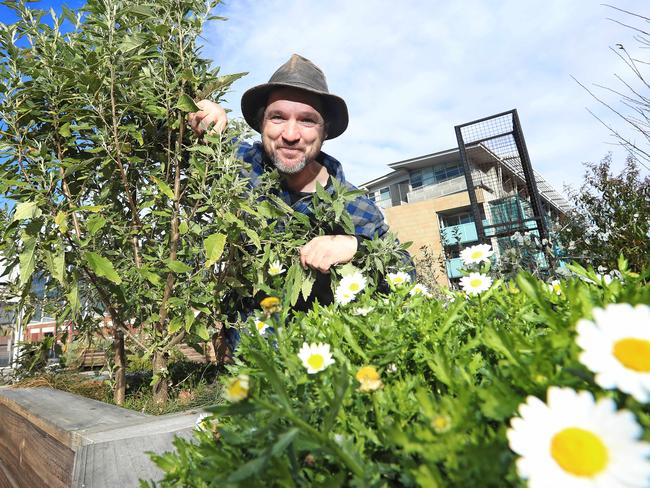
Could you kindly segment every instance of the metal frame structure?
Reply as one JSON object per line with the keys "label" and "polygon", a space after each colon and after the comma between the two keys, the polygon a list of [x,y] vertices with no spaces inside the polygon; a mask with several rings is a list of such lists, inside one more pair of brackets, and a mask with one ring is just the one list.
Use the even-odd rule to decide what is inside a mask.
{"label": "metal frame structure", "polygon": [[[529,232],[537,229],[540,239],[548,238],[548,230],[546,226],[542,205],[535,174],[532,168],[517,110],[514,109],[455,126],[455,130],[469,196],[472,213],[480,242],[485,242],[487,238],[507,236],[518,232]],[[526,201],[530,204],[533,216],[525,216],[516,200],[517,217],[504,222],[483,224],[476,192],[479,182],[475,181],[472,173],[474,165],[468,152],[474,148],[479,148],[490,155],[497,164],[498,178],[501,178],[503,169],[523,184]],[[542,179],[539,183],[547,184]],[[519,193],[514,194],[519,199]]]}

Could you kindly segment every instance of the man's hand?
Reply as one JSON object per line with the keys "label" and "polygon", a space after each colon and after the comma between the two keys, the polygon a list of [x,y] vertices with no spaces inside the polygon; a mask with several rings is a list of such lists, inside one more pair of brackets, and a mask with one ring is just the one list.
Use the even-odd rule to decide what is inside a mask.
{"label": "man's hand", "polygon": [[347,235],[327,235],[314,238],[301,248],[300,253],[300,258],[303,269],[309,267],[315,270],[325,273],[329,273],[331,266],[342,263],[346,263],[352,260],[358,248],[358,243],[356,237]]}
{"label": "man's hand", "polygon": [[188,114],[188,123],[197,136],[201,135],[213,124],[209,134],[219,134],[225,129],[228,120],[225,110],[218,104],[209,100],[201,100],[196,105],[202,110]]}

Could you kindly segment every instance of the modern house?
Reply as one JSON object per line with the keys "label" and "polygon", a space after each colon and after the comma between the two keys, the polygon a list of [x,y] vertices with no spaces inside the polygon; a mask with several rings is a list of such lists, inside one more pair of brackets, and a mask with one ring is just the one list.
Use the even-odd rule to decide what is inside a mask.
{"label": "modern house", "polygon": [[[463,165],[459,148],[455,148],[389,164],[391,172],[361,185],[382,210],[391,229],[402,242],[412,242],[411,252],[417,259],[426,245],[440,260],[436,274],[439,284],[448,284],[461,276],[459,249],[479,242]],[[497,254],[504,246],[509,227],[512,222],[519,222],[521,228],[535,229],[536,225],[532,214],[529,196],[521,166],[512,158],[500,157],[486,145],[480,143],[465,147],[479,211],[486,234]],[[535,172],[535,176],[545,217],[550,220],[570,210],[568,202],[545,181],[542,176]]]}

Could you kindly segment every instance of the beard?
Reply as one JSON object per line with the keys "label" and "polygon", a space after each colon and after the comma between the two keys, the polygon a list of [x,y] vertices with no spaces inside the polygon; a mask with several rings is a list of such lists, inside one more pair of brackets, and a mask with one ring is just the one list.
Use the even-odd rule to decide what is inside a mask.
{"label": "beard", "polygon": [[270,159],[275,167],[281,174],[290,175],[296,174],[300,172],[305,168],[307,164],[307,160],[306,156],[296,163],[290,164],[286,164],[277,154],[273,154]]}

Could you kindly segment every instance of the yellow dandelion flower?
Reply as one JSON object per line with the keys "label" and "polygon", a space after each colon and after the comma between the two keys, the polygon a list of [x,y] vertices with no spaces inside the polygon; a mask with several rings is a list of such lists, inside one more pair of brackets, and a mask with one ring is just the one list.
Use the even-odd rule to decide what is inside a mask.
{"label": "yellow dandelion flower", "polygon": [[374,366],[365,366],[360,368],[356,374],[356,379],[360,382],[359,392],[371,392],[377,390],[383,386],[380,376],[377,370]]}

